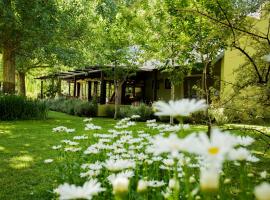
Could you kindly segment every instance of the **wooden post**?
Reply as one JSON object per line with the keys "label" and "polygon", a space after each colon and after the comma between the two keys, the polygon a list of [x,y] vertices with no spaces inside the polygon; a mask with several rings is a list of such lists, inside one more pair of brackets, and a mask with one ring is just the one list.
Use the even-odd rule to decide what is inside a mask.
{"label": "wooden post", "polygon": [[80,97],[80,86],[81,86],[79,82],[77,82],[77,95],[75,96]]}
{"label": "wooden post", "polygon": [[74,76],[74,86],[73,97],[76,97],[76,91],[77,81],[76,83],[77,79],[76,81],[76,76]]}
{"label": "wooden post", "polygon": [[105,104],[106,102],[106,81],[104,79],[104,75],[102,71],[101,73],[101,77],[100,92],[100,104]]}
{"label": "wooden post", "polygon": [[41,94],[40,98],[43,99],[43,80],[41,80]]}
{"label": "wooden post", "polygon": [[88,101],[90,101],[92,99],[91,94],[91,83],[93,82],[89,81],[88,82]]}

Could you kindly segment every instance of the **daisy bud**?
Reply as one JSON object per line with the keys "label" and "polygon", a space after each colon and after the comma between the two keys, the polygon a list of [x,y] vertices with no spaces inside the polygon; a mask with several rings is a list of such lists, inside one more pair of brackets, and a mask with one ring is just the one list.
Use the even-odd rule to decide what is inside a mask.
{"label": "daisy bud", "polygon": [[128,192],[129,180],[127,178],[123,177],[117,177],[112,183],[113,187],[113,191],[115,195],[120,195],[120,196]]}
{"label": "daisy bud", "polygon": [[191,183],[195,183],[196,182],[196,178],[195,180],[194,176],[191,176],[189,179],[190,184]]}
{"label": "daisy bud", "polygon": [[264,171],[260,173],[261,178],[264,179],[267,177],[267,173],[268,172]]}
{"label": "daisy bud", "polygon": [[218,189],[219,185],[219,174],[217,170],[203,170],[202,172],[201,170],[200,181],[200,186],[202,191],[216,191]]}
{"label": "daisy bud", "polygon": [[224,184],[229,184],[231,181],[231,179],[227,178],[224,180]]}
{"label": "daisy bud", "polygon": [[141,180],[139,180],[137,188],[137,192],[141,193],[146,191],[148,187],[148,185],[147,181]]}
{"label": "daisy bud", "polygon": [[168,185],[170,189],[175,190],[179,190],[180,186],[179,188],[179,184],[178,180],[174,179],[170,179],[169,181],[169,185]]}
{"label": "daisy bud", "polygon": [[257,200],[270,200],[270,184],[265,182],[264,182],[259,185],[255,187],[254,192],[255,196]]}

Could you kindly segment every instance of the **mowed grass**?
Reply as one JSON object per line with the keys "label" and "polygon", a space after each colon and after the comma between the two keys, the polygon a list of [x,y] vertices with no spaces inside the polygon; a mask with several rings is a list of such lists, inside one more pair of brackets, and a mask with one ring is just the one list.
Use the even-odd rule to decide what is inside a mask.
{"label": "mowed grass", "polygon": [[[75,135],[80,135],[88,133],[84,129],[84,123],[82,118],[55,112],[50,112],[48,120],[40,121],[35,120],[23,121],[0,122],[0,200],[7,200],[32,199],[51,199],[53,195],[52,193],[52,189],[55,185],[55,181],[58,175],[55,170],[56,166],[60,162],[65,162],[56,159],[54,163],[49,164],[45,164],[43,160],[51,158],[54,159],[59,156],[58,152],[51,149],[52,145],[58,145],[62,139],[70,139]],[[69,134],[65,133],[52,133],[52,128],[56,127],[60,125],[76,129],[76,133]],[[104,127],[112,127],[115,121],[111,119],[94,119],[95,123]]]}
{"label": "mowed grass", "polygon": [[[102,118],[94,118],[93,123],[96,125],[102,126],[102,130],[94,131],[84,131],[84,125],[83,118],[77,117],[55,112],[50,112],[48,120],[40,121],[36,120],[7,122],[0,122],[0,200],[39,199],[50,199],[54,198],[53,189],[57,187],[61,173],[66,174],[70,172],[59,172],[58,166],[70,161],[65,160],[60,156],[58,151],[50,149],[54,145],[59,145],[61,140],[66,139],[72,139],[74,135],[88,135],[89,137],[86,146],[95,143],[95,139],[90,136],[94,133],[104,133],[115,125],[116,121],[112,119]],[[252,147],[254,151],[262,160],[252,169],[255,175],[264,170],[269,170],[270,163],[269,154],[267,150],[266,142],[258,139]],[[76,133],[52,133],[52,127],[63,126],[76,129]],[[134,131],[147,129],[144,123],[136,123],[138,124],[130,129]],[[203,126],[192,127],[192,131],[204,130]],[[49,164],[44,163],[44,159],[54,159],[54,162]],[[238,174],[237,169],[235,169],[233,173]],[[253,136],[257,138],[257,135],[251,135]],[[62,177],[61,179],[66,179]]]}

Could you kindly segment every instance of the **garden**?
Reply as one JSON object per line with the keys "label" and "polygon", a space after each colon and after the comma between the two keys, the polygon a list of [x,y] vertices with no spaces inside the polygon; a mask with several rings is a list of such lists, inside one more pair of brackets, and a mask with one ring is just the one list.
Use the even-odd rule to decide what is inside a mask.
{"label": "garden", "polygon": [[269,0],[121,0],[6,0],[0,2],[0,200],[71,200],[76,199],[103,200],[270,200],[270,5]]}
{"label": "garden", "polygon": [[[213,128],[209,139],[206,133],[207,127],[203,125],[190,125],[181,123],[176,125],[158,122],[155,118],[144,122],[138,122],[140,116],[136,115],[116,121],[108,118],[83,118],[50,111],[46,120],[2,122],[1,127],[1,199],[64,199],[218,199],[253,199],[254,195],[259,199],[267,199],[269,195],[269,186],[265,181],[269,180],[269,173],[270,155],[266,145],[269,136],[262,137],[259,131],[270,132],[269,127],[263,126],[255,126],[258,132],[246,131],[225,131],[236,126],[225,126]],[[156,103],[157,115],[173,115],[181,121],[192,112],[207,108],[203,101],[180,101],[167,104],[160,102]]]}

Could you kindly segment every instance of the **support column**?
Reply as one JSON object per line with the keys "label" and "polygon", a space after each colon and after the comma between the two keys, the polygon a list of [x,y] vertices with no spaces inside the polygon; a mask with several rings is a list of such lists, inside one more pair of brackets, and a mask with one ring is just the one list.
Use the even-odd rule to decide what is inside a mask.
{"label": "support column", "polygon": [[76,97],[76,91],[77,87],[76,89],[77,85],[77,81],[75,75],[74,77],[74,86],[73,97]]}
{"label": "support column", "polygon": [[98,93],[97,95],[98,87],[98,82],[96,81],[94,81],[94,95],[97,99],[97,97]]}
{"label": "support column", "polygon": [[102,71],[101,73],[101,77],[100,92],[100,104],[105,104],[106,102],[106,81],[104,79],[104,75]]}
{"label": "support column", "polygon": [[92,90],[91,86],[91,83],[93,82],[89,81],[88,82],[88,100],[89,102],[92,98],[91,93],[91,88]]}
{"label": "support column", "polygon": [[79,82],[77,84],[77,90],[76,94],[78,94],[75,96],[80,97],[80,86],[81,86]]}

